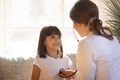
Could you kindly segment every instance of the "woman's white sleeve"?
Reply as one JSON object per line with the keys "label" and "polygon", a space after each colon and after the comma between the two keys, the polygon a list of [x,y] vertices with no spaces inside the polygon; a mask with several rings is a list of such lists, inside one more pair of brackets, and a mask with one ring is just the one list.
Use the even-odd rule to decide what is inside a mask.
{"label": "woman's white sleeve", "polygon": [[79,43],[78,50],[76,57],[77,61],[76,64],[77,62],[76,66],[77,64],[78,74],[77,75],[79,76],[76,76],[80,79],[78,80],[94,80],[96,68],[94,61],[94,60],[91,47],[90,46],[85,40],[83,40]]}

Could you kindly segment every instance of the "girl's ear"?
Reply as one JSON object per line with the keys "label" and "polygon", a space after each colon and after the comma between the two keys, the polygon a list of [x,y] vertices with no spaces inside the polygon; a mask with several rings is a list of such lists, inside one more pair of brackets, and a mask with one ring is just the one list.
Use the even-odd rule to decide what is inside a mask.
{"label": "girl's ear", "polygon": [[44,41],[44,45],[46,45],[46,41]]}

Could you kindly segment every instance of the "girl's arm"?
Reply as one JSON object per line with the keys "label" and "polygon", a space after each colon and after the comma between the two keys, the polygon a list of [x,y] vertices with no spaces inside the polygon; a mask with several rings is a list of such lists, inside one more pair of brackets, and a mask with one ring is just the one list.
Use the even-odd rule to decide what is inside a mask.
{"label": "girl's arm", "polygon": [[40,71],[42,71],[37,67],[39,66],[33,65],[32,75],[31,80],[39,80],[40,75]]}

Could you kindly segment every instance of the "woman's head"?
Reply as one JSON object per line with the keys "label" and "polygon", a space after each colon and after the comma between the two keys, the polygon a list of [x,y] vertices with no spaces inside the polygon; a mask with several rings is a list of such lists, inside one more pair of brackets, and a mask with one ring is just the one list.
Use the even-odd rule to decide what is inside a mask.
{"label": "woman's head", "polygon": [[[55,35],[57,35],[59,39],[59,36],[61,38],[61,33],[59,29],[55,26],[46,26],[44,27],[43,27],[40,33],[39,41],[38,46],[38,53],[39,57],[47,58],[46,57],[47,51],[45,41],[47,44],[46,39],[50,37],[52,38],[54,38],[54,34]],[[57,53],[58,55],[60,51],[61,54],[61,58],[62,57],[63,49],[62,50],[62,45],[60,44],[59,43],[60,47],[57,51]],[[62,39],[60,39],[60,40],[61,40]],[[53,37],[52,37],[52,36],[53,36]]]}
{"label": "woman's head", "polygon": [[86,24],[87,25],[90,19],[93,18],[99,18],[99,15],[97,6],[92,2],[88,0],[79,0],[79,1],[75,3],[75,4],[71,10],[70,14],[70,18],[74,21],[73,22]]}
{"label": "woman's head", "polygon": [[[110,35],[105,32],[102,26],[102,22],[99,18],[99,14],[98,7],[97,8],[96,4],[89,0],[79,0],[79,2],[78,0],[72,8],[70,12],[70,17],[72,20],[74,24],[74,27],[80,35],[86,36],[90,33],[88,32],[93,32],[94,34],[103,36],[109,39],[112,39],[112,35],[111,31],[107,28],[105,28],[108,32],[109,30]],[[78,25],[76,26],[76,23]],[[80,26],[83,25],[82,26],[81,28]],[[84,31],[81,30],[83,29]],[[78,27],[77,26],[79,26],[79,27]]]}

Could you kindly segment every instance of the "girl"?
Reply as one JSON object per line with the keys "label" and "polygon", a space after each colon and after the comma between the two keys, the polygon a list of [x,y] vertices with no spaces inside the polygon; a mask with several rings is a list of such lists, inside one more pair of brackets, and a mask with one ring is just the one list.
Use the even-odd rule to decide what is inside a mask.
{"label": "girl", "polygon": [[32,80],[62,80],[64,79],[58,76],[60,69],[65,69],[63,70],[70,69],[71,65],[72,67],[72,62],[70,60],[67,56],[63,55],[62,43],[61,38],[61,33],[59,29],[55,26],[48,26],[44,27],[41,31],[39,39],[38,48],[38,54],[34,61],[33,66],[32,76]]}
{"label": "girl", "polygon": [[77,60],[78,76],[78,80],[120,80],[120,75],[119,77],[120,71],[120,45],[118,41],[112,34],[112,33],[109,28],[106,28],[102,26],[102,22],[99,18],[99,14],[97,6],[91,1],[89,0],[78,0],[73,7],[70,13],[70,18],[71,18],[73,22],[73,26],[74,28],[79,34],[82,37],[86,36],[86,38],[85,38],[79,42],[77,56]]}

